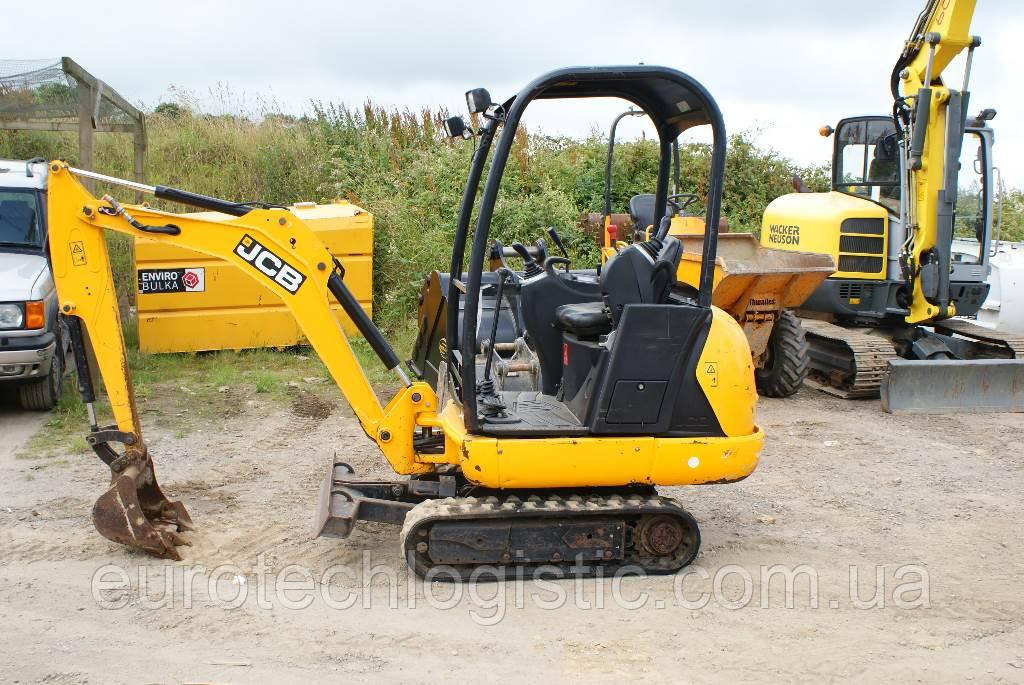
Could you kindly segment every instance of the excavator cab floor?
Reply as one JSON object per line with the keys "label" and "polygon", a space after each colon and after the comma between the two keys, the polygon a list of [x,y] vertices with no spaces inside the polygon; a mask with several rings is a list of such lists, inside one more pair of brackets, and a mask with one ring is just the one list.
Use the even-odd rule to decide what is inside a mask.
{"label": "excavator cab floor", "polygon": [[588,434],[588,430],[566,406],[556,398],[536,391],[507,391],[502,393],[502,398],[507,406],[506,417],[485,420],[482,432],[488,435],[514,437],[584,436]]}

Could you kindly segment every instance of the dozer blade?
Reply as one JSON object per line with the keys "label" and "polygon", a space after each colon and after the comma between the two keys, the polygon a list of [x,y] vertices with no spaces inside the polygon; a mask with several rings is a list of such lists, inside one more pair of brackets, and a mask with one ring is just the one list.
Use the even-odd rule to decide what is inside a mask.
{"label": "dozer blade", "polygon": [[94,504],[92,513],[94,525],[98,532],[108,539],[123,545],[139,549],[157,557],[181,560],[175,545],[190,545],[188,541],[181,537],[178,532],[193,529],[192,521],[182,502],[168,500],[159,487],[151,461],[146,456],[140,465],[130,465],[119,474],[115,474],[110,487]]}
{"label": "dozer blade", "polygon": [[410,480],[394,481],[363,480],[354,477],[353,468],[344,462],[335,462],[321,484],[319,502],[314,521],[314,534],[318,537],[348,538],[357,520],[370,521],[401,525],[406,515],[424,497],[411,491],[420,484]]}
{"label": "dozer blade", "polygon": [[886,412],[930,412],[934,413],[955,412],[1024,412],[1024,359],[938,360],[914,360],[894,359],[888,361],[888,372],[882,382],[880,391],[882,406]]}

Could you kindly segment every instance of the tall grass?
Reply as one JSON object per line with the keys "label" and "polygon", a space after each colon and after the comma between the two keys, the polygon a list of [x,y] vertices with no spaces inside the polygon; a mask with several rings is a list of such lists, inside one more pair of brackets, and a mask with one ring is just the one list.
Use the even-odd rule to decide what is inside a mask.
{"label": "tall grass", "polygon": [[[287,202],[347,198],[375,214],[374,310],[378,323],[391,332],[404,327],[414,311],[419,284],[430,269],[446,270],[463,183],[473,149],[471,141],[445,141],[438,131],[443,112],[426,109],[388,109],[369,103],[359,108],[315,102],[309,116],[266,115],[252,116],[203,114],[193,106],[160,107],[148,116],[148,178],[154,182],[239,201]],[[596,262],[596,243],[579,225],[581,214],[601,209],[605,139],[596,134],[584,139],[540,135],[520,130],[503,182],[491,233],[505,243],[534,241],[548,225],[559,229],[577,265]],[[825,168],[804,168],[773,152],[761,149],[751,135],[739,134],[730,139],[723,210],[734,230],[757,230],[764,207],[772,199],[791,190],[791,176],[800,174],[813,190],[827,187]],[[614,163],[613,205],[622,212],[630,195],[654,189],[657,149],[651,140],[618,143]],[[77,163],[77,138],[69,134],[0,131],[0,158],[63,157]],[[106,134],[97,136],[95,168],[102,173],[131,177],[132,151],[130,136]],[[707,145],[689,144],[681,148],[682,189],[705,198],[709,153]],[[129,244],[113,240],[115,275],[124,300],[133,294]]]}

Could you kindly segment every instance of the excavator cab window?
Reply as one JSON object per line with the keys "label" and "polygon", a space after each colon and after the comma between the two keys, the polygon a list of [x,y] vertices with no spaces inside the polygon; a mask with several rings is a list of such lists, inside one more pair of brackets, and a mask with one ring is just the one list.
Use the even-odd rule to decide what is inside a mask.
{"label": "excavator cab window", "polygon": [[834,171],[834,188],[839,191],[864,197],[883,205],[891,212],[898,213],[900,205],[900,167],[896,132],[893,120],[886,118],[845,119],[837,127],[835,142]]}
{"label": "excavator cab window", "polygon": [[987,159],[984,139],[978,132],[966,131],[964,137],[960,154],[955,212],[954,233],[958,248],[954,252],[953,259],[959,263],[970,264],[981,264],[981,252],[985,239],[985,230],[987,223]]}

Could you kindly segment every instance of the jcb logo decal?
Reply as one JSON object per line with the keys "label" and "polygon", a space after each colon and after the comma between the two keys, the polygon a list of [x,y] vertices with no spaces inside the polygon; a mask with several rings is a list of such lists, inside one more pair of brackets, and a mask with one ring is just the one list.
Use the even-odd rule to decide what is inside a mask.
{"label": "jcb logo decal", "polygon": [[294,295],[307,277],[246,233],[235,248],[235,253],[251,264],[258,270]]}

